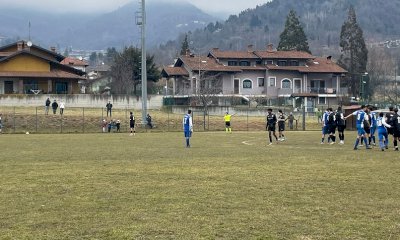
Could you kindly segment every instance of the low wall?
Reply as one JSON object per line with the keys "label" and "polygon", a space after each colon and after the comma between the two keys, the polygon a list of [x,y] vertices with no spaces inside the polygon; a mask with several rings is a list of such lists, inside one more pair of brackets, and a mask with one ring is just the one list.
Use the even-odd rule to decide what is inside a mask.
{"label": "low wall", "polygon": [[[33,95],[29,94],[25,95],[16,94],[14,95],[0,95],[0,106],[44,106],[47,98],[51,98],[50,99],[52,103],[55,99],[59,104],[60,100],[64,102],[66,108],[71,107],[89,107],[100,108],[105,107],[109,100],[113,104],[113,108],[120,109],[129,108],[138,109],[142,109],[142,101],[141,97],[122,95],[103,95],[81,94],[72,94],[68,95],[60,94],[45,94]],[[163,95],[149,95],[147,101],[147,109],[161,109],[163,102]]]}

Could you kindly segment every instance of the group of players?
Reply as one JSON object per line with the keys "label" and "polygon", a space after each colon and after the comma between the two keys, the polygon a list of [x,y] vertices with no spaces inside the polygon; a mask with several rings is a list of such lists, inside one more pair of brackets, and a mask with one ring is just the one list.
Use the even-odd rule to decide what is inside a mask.
{"label": "group of players", "polygon": [[378,114],[372,111],[372,106],[368,106],[362,105],[360,109],[345,117],[340,106],[336,112],[332,108],[328,108],[323,115],[322,120],[323,125],[322,130],[322,135],[321,144],[324,144],[325,136],[328,135],[328,143],[335,144],[336,140],[335,131],[338,130],[339,134],[340,144],[344,144],[344,140],[345,120],[350,117],[355,116],[356,118],[357,138],[354,145],[354,150],[358,150],[358,146],[365,144],[366,149],[372,149],[371,145],[376,145],[375,133],[378,132],[379,145],[381,150],[383,151],[388,148],[389,140],[389,135],[393,136],[394,151],[398,151],[398,141],[400,141],[400,118],[397,108],[390,107],[389,112],[385,113],[381,112]]}
{"label": "group of players", "polygon": [[354,150],[358,150],[358,145],[364,142],[366,149],[371,149],[371,140],[373,141],[372,145],[375,145],[375,133],[377,129],[378,134],[379,144],[381,151],[388,149],[389,141],[389,135],[393,135],[393,143],[395,151],[399,151],[398,145],[398,141],[400,141],[400,117],[398,114],[398,108],[389,107],[389,112],[385,113],[381,112],[377,116],[375,112],[372,112],[372,108],[369,106],[362,105],[360,110],[356,111],[349,115],[344,118],[346,119],[352,116],[356,116],[357,138],[354,145]]}
{"label": "group of players", "polygon": [[[366,149],[371,149],[371,145],[376,145],[375,133],[378,132],[379,145],[381,150],[383,151],[388,148],[389,142],[389,135],[393,136],[394,151],[399,151],[398,144],[400,140],[400,116],[397,108],[390,107],[388,112],[385,115],[382,111],[378,114],[372,111],[372,107],[368,106],[362,105],[360,109],[345,117],[340,106],[335,112],[332,108],[327,108],[322,117],[322,124],[323,122],[321,144],[324,144],[325,138],[328,134],[328,144],[336,144],[336,137],[335,133],[337,128],[339,139],[339,144],[344,144],[344,131],[346,127],[346,123],[345,120],[352,116],[356,116],[357,138],[354,145],[354,150],[358,150],[358,146],[364,142]],[[272,145],[272,135],[277,142],[286,140],[284,133],[286,118],[281,110],[278,110],[278,116],[270,109],[268,109],[266,119],[266,130],[268,131],[269,139],[269,145]],[[191,111],[190,109],[183,119],[183,128],[186,140],[186,146],[190,148],[190,139],[193,129],[193,125],[191,115]],[[231,132],[230,120],[232,115],[231,116],[227,111],[224,117],[227,132]],[[276,134],[276,124],[278,127],[278,137]]]}

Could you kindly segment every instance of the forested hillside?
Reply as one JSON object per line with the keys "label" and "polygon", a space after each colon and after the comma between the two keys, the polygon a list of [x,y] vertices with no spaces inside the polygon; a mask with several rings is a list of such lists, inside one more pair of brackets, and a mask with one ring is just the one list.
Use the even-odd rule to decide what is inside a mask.
{"label": "forested hillside", "polygon": [[[280,34],[283,30],[286,17],[291,8],[295,10],[300,18],[309,41],[311,50],[313,54],[321,55],[326,54],[337,56],[339,53],[339,40],[341,27],[347,16],[348,9],[351,3],[356,10],[358,21],[362,28],[367,42],[374,42],[394,38],[400,38],[400,1],[395,0],[286,0],[274,0],[270,2],[252,9],[245,10],[238,15],[232,15],[225,22],[211,23],[207,27],[195,31],[188,35],[192,44],[192,50],[199,52],[204,52],[214,47],[218,47],[222,49],[238,50],[245,49],[247,45],[252,44],[257,48],[264,48],[265,45],[270,42],[277,46]],[[161,50],[171,57],[176,51],[171,48],[179,48],[182,40],[184,36],[180,36],[177,40],[160,47]]]}

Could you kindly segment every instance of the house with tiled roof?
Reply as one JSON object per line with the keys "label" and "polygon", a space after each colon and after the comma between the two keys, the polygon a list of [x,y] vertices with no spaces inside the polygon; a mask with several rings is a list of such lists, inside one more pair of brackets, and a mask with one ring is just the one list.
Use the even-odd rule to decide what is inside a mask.
{"label": "house with tiled roof", "polygon": [[19,41],[15,43],[0,47],[0,94],[28,94],[37,93],[67,94],[80,93],[78,81],[86,79],[84,72],[71,66],[62,63],[65,57],[57,53],[54,48],[48,50],[39,46],[35,45],[28,41]]}
{"label": "house with tiled roof", "polygon": [[[200,92],[203,86],[211,86],[214,82],[219,97],[233,96],[262,97],[292,104],[296,108],[303,100],[307,107],[311,109],[318,105],[338,104],[347,93],[347,89],[342,87],[343,78],[347,71],[336,64],[331,58],[316,57],[306,52],[294,51],[278,51],[273,49],[272,45],[268,45],[265,50],[256,50],[250,45],[246,51],[224,51],[217,48],[212,49],[207,56],[197,56],[189,53],[178,58],[172,66],[164,67],[162,73],[163,77],[167,78],[172,88],[170,97],[178,98],[194,96]],[[216,79],[210,80],[214,74]],[[204,77],[207,73],[209,77]],[[202,81],[210,81],[205,83]]]}
{"label": "house with tiled roof", "polygon": [[61,64],[67,65],[79,70],[83,71],[81,72],[86,72],[86,68],[89,66],[88,62],[82,59],[82,57],[78,58],[71,57],[67,57],[61,61]]}

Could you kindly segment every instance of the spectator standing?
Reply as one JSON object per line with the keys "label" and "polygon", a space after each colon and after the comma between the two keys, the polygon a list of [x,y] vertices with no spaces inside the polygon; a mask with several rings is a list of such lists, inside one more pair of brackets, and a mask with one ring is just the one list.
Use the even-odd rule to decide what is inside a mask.
{"label": "spectator standing", "polygon": [[288,117],[289,129],[292,130],[293,130],[293,127],[294,117],[292,112],[291,111]]}
{"label": "spectator standing", "polygon": [[45,115],[48,115],[49,109],[51,102],[49,98],[47,98],[47,100],[45,102]]}
{"label": "spectator standing", "polygon": [[130,111],[130,119],[129,117],[130,123],[130,136],[136,135],[135,134],[135,118],[132,111],[131,113]]}
{"label": "spectator standing", "polygon": [[56,113],[58,106],[58,104],[55,99],[54,102],[53,101],[52,106],[53,114],[57,114]]}
{"label": "spectator standing", "polygon": [[111,118],[112,114],[112,109],[113,105],[109,100],[108,103],[106,105],[107,113],[107,117],[110,116]]}
{"label": "spectator standing", "polygon": [[65,108],[65,105],[63,101],[61,101],[60,104],[60,115],[64,115],[63,114]]}

